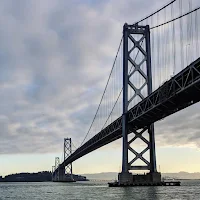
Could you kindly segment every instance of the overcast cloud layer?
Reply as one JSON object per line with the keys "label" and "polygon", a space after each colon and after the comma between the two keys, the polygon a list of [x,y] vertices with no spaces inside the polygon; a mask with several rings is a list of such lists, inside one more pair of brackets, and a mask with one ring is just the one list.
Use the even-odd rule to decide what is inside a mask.
{"label": "overcast cloud layer", "polygon": [[[56,0],[1,0],[0,5],[0,95],[1,99],[0,110],[0,153],[41,153],[61,151],[61,147],[64,137],[72,137],[75,144],[80,144],[92,120],[105,85],[121,36],[124,22],[132,23],[146,15],[147,9],[149,13],[163,5],[164,1],[129,0],[125,1],[115,0],[106,1]],[[200,105],[196,105],[167,120],[158,123],[157,132],[158,145],[182,145],[189,144],[200,147],[200,139],[199,126],[200,115],[197,111]]]}

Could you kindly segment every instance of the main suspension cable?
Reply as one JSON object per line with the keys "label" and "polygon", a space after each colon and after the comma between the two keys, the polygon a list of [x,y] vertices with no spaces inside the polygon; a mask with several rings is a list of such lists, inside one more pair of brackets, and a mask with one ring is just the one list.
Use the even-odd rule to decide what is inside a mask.
{"label": "main suspension cable", "polygon": [[80,146],[82,146],[82,145],[85,141],[85,140],[87,137],[92,127],[97,115],[102,102],[107,88],[112,74],[115,64],[120,48],[122,43],[123,37],[122,37],[119,45],[117,53],[115,57],[111,71],[109,75],[109,77],[106,84],[104,91],[99,104],[97,110],[90,126],[88,131],[83,140]]}
{"label": "main suspension cable", "polygon": [[[103,128],[104,128],[112,113],[121,95],[123,90],[123,86],[116,100],[110,113],[108,117],[101,130],[103,130]],[[139,54],[140,49],[139,51],[139,48],[135,57],[134,61],[136,61],[137,58]],[[132,70],[133,68],[133,65],[132,65],[130,70],[129,73],[129,75]],[[141,43],[142,46],[143,42],[143,40]]]}
{"label": "main suspension cable", "polygon": [[174,0],[170,2],[166,5],[156,11],[144,18],[133,24],[135,24],[139,23],[151,17],[164,9],[175,2],[177,0]]}
{"label": "main suspension cable", "polygon": [[180,16],[168,21],[158,25],[150,28],[151,30],[159,27],[167,24],[175,21],[179,19],[192,13],[200,9],[200,7],[197,7],[197,8]]}

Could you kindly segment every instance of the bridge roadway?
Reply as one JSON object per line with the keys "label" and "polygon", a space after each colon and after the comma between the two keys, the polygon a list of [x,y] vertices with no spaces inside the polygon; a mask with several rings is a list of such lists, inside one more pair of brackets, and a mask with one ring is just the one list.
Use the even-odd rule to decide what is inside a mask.
{"label": "bridge roadway", "polygon": [[[192,63],[168,81],[167,81],[161,86],[147,97],[140,102],[128,111],[128,116],[129,133],[131,133],[131,130],[137,130],[141,128],[145,128],[146,126],[151,124],[183,109],[187,107],[200,101],[200,58]],[[122,137],[122,115],[112,123],[102,130],[92,138],[80,147],[63,162],[59,166],[59,168],[63,168],[70,163],[87,154],[105,145]]]}

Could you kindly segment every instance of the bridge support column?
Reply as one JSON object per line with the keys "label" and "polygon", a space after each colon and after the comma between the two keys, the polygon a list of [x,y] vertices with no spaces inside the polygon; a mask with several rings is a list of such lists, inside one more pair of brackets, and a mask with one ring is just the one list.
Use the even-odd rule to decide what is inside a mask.
{"label": "bridge support column", "polygon": [[55,166],[52,166],[52,181],[54,181],[55,177],[54,170],[55,172]]}
{"label": "bridge support column", "polygon": [[58,173],[58,181],[60,182],[64,182],[66,180],[65,175],[65,168],[59,168]]}
{"label": "bridge support column", "polygon": [[[152,76],[151,65],[150,32],[149,26],[140,26],[137,24],[132,25],[124,24],[123,31],[123,104],[122,127],[123,144],[122,165],[122,171],[119,175],[119,184],[131,184],[134,180],[134,176],[128,170],[149,170],[151,175],[146,176],[145,180],[149,180],[153,181],[154,179],[158,180],[160,176],[157,172],[156,165],[155,143],[154,130],[154,124],[144,127],[141,121],[141,127],[143,128],[134,129],[130,126],[132,125],[128,123],[129,119],[127,115],[129,108],[134,106],[148,95],[152,93]],[[143,141],[146,146],[141,152],[137,152],[132,144],[137,138]],[[134,165],[138,160],[142,161],[145,164]],[[128,156],[130,153],[134,154],[134,158],[130,160]],[[147,152],[149,152],[149,160],[143,155]],[[132,133],[135,135],[130,139],[128,138],[128,134]],[[148,139],[143,135],[146,131],[148,135]],[[137,84],[141,81],[140,85]]]}
{"label": "bridge support column", "polygon": [[127,176],[128,170],[128,131],[127,120],[128,102],[128,32],[126,31],[127,27],[125,23],[123,33],[123,106],[122,125],[122,129],[123,143],[122,168],[122,173],[124,173],[126,177]]}
{"label": "bridge support column", "polygon": [[[72,163],[69,163],[69,164],[65,166],[65,163],[60,165],[60,161],[59,157],[56,157],[55,160],[55,166],[52,167],[52,180],[58,182],[75,182],[74,177],[72,173]],[[64,162],[72,153],[72,145],[71,138],[64,138]]]}
{"label": "bridge support column", "polygon": [[52,181],[55,182],[65,182],[66,180],[65,173],[65,169],[63,168],[59,168],[53,173],[52,177]]}
{"label": "bridge support column", "polygon": [[[145,45],[146,49],[146,59],[147,77],[147,93],[149,96],[152,92],[153,91],[152,86],[152,76],[151,59],[151,50],[150,35],[150,31],[149,26],[146,26],[145,35],[146,41]],[[150,172],[154,173],[157,172],[156,161],[155,144],[155,137],[154,124],[151,124],[148,128],[149,137],[149,141],[150,157]]]}
{"label": "bridge support column", "polygon": [[61,172],[63,172],[59,169],[60,161],[59,157],[56,157],[55,160],[55,166],[52,167],[52,181],[57,182],[59,182],[61,178]]}
{"label": "bridge support column", "polygon": [[128,129],[127,120],[128,102],[128,60],[128,31],[126,31],[127,27],[126,23],[124,26],[123,35],[123,106],[122,125],[122,130],[123,142],[122,147],[123,145],[122,156],[122,172],[118,174],[118,178],[119,182],[124,184],[128,184],[132,182],[132,174],[127,170],[129,170],[128,161]]}

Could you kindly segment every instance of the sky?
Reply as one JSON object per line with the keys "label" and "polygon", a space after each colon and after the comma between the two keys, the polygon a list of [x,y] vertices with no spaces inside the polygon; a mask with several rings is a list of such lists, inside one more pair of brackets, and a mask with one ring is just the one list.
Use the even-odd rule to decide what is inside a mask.
{"label": "sky", "polygon": [[[71,137],[75,146],[79,146],[85,135],[92,120],[104,89],[122,34],[123,23],[132,23],[164,5],[167,1],[151,0],[110,0],[106,1],[88,0],[0,0],[0,95],[1,99],[0,108],[0,175],[21,172],[34,172],[46,170],[51,170],[56,156],[63,157],[63,137]],[[181,171],[196,172],[200,170],[200,116],[199,112],[200,104],[196,104],[155,124],[157,164],[161,172],[177,172]],[[73,167],[74,173],[91,173],[121,171],[121,139],[89,154],[74,162]]]}

